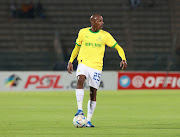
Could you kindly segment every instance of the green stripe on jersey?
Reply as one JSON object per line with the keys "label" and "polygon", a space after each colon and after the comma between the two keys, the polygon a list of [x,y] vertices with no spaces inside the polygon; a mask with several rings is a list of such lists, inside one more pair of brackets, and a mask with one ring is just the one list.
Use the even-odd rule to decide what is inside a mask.
{"label": "green stripe on jersey", "polygon": [[80,45],[75,42],[77,44],[75,45],[82,46]]}
{"label": "green stripe on jersey", "polygon": [[110,47],[113,48],[117,45],[117,41],[114,46]]}

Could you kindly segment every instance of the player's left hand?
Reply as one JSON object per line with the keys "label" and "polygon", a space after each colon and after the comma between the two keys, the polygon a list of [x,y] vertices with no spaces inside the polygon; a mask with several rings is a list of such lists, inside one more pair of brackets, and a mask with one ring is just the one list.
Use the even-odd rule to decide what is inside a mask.
{"label": "player's left hand", "polygon": [[122,67],[122,71],[123,70],[127,68],[127,62],[124,60],[123,59],[120,63],[120,67]]}

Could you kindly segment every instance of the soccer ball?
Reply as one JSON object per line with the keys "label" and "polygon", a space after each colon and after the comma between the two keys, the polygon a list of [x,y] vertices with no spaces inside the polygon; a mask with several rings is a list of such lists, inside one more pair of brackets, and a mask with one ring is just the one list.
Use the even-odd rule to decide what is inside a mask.
{"label": "soccer ball", "polygon": [[73,121],[73,125],[77,128],[79,128],[86,127],[87,123],[87,120],[85,116],[81,115],[78,115],[74,117]]}

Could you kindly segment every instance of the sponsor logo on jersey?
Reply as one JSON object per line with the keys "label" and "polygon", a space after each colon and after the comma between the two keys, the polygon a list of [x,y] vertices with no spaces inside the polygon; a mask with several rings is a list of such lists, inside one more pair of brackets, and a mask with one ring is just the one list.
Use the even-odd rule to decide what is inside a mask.
{"label": "sponsor logo on jersey", "polygon": [[85,43],[85,46],[90,46],[97,47],[101,47],[101,44],[95,43]]}

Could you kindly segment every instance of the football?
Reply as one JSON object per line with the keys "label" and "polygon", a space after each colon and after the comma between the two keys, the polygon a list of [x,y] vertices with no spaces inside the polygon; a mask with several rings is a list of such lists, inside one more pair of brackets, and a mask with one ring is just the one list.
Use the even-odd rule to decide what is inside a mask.
{"label": "football", "polygon": [[87,120],[85,116],[81,115],[78,115],[74,117],[73,121],[73,125],[77,128],[79,128],[86,127],[87,123]]}

